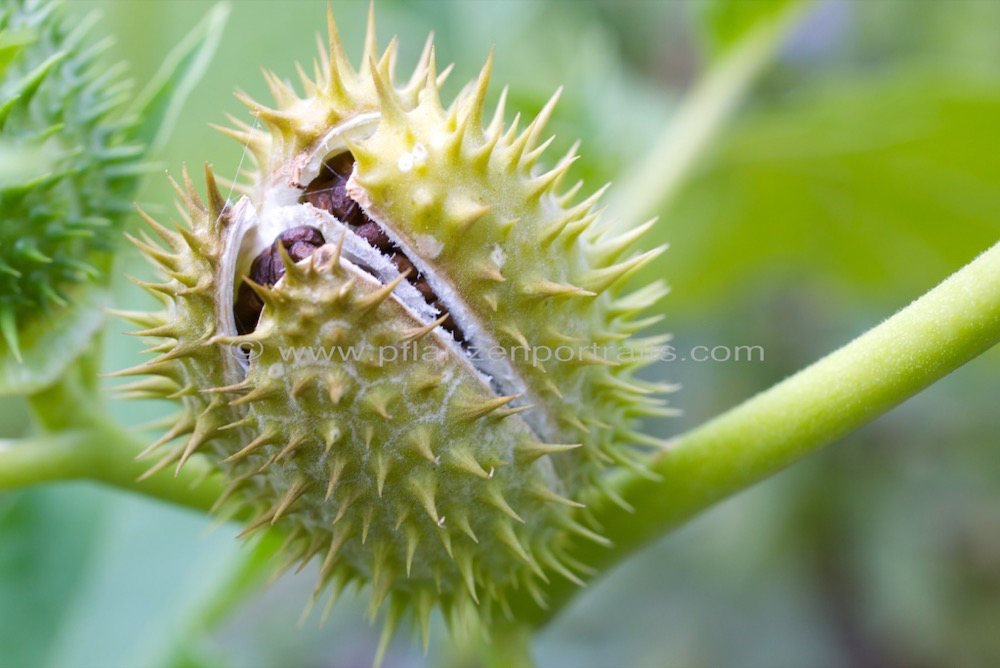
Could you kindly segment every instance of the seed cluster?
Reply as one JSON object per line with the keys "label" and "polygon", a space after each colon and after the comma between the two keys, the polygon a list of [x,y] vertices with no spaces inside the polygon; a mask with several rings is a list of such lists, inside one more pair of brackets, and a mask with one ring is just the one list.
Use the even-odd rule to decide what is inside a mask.
{"label": "seed cluster", "polygon": [[[423,273],[418,271],[403,252],[346,192],[346,185],[354,167],[354,158],[348,151],[337,155],[324,162],[318,176],[306,187],[302,201],[326,211],[351,228],[354,233],[387,257],[400,272],[407,275],[407,279],[421,295],[426,303],[434,307],[442,315],[448,315],[448,309],[434,292]],[[449,317],[441,325],[461,344],[467,343],[463,333]]]}
{"label": "seed cluster", "polygon": [[[282,232],[268,248],[256,257],[252,264],[249,277],[254,283],[264,286],[272,286],[284,275],[286,270],[278,246],[282,244],[291,260],[297,262],[309,257],[326,242],[320,230],[310,226],[299,226]],[[240,286],[234,308],[234,312],[238,333],[243,334],[251,332],[255,329],[263,308],[263,302],[247,283],[243,282]]]}

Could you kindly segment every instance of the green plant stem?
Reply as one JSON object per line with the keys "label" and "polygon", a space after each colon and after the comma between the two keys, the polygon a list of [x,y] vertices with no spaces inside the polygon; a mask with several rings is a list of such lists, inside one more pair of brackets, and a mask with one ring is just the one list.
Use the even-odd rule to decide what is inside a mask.
{"label": "green plant stem", "polygon": [[191,459],[177,475],[170,468],[143,480],[138,480],[153,464],[149,461],[137,461],[136,457],[146,445],[111,419],[94,384],[98,344],[94,345],[68,368],[58,382],[28,398],[40,434],[36,437],[0,442],[0,491],[56,481],[88,479],[206,512],[222,492],[222,484],[206,462],[196,457]]}
{"label": "green plant stem", "polygon": [[489,644],[483,646],[482,653],[486,668],[534,668],[535,664],[531,651],[534,630],[530,626],[518,624],[496,623],[489,630],[491,640]]}
{"label": "green plant stem", "polygon": [[621,186],[615,192],[609,204],[610,211],[623,228],[629,228],[642,222],[655,213],[661,214],[691,173],[698,160],[705,152],[753,83],[770,61],[784,38],[795,25],[810,2],[792,3],[776,16],[763,20],[724,53],[686,95],[644,158],[638,161],[619,182]]}
{"label": "green plant stem", "polygon": [[535,629],[529,625],[505,619],[493,619],[488,628],[481,628],[481,619],[471,623],[466,627],[460,627],[457,633],[452,634],[452,644],[447,649],[444,656],[436,658],[435,665],[440,665],[446,668],[532,668],[536,665],[531,652]]}
{"label": "green plant stem", "polygon": [[135,455],[143,449],[140,441],[110,421],[99,427],[97,422],[89,429],[76,429],[56,434],[47,434],[32,438],[0,442],[0,491],[59,481],[76,480],[90,480],[201,511],[207,511],[223,491],[221,482],[213,476],[206,462],[192,458],[175,478],[172,468],[141,481],[137,480],[152,464],[148,461],[135,461]]}
{"label": "green plant stem", "polygon": [[[578,540],[570,548],[575,557],[603,572],[639,547],[667,533],[720,500],[737,493],[877,417],[1000,342],[1000,242],[917,301],[857,339],[777,385],[677,439],[653,462],[652,470],[663,478],[662,483],[632,474],[620,474],[612,482],[619,494],[637,510],[630,515],[606,499],[594,501],[587,509],[613,544],[609,548]],[[136,479],[147,467],[134,459],[142,444],[101,414],[92,412],[91,399],[72,388],[78,376],[68,373],[62,384],[32,399],[42,423],[56,428],[78,420],[85,426],[23,442],[0,442],[0,490],[57,480],[87,478],[205,511],[221,493],[220,483],[207,476],[208,466],[191,460],[177,478],[168,470],[140,483]],[[544,611],[527,597],[516,598],[511,604],[520,623],[542,625],[554,616],[578,589],[564,580],[552,580],[549,591],[550,606]],[[522,647],[521,659],[530,660],[526,642],[506,642],[507,651]]]}
{"label": "green plant stem", "polygon": [[[1000,342],[1000,247],[999,243],[924,296],[854,341],[752,399],[676,439],[654,462],[651,468],[664,479],[661,483],[633,474],[618,475],[612,482],[619,494],[638,510],[630,515],[606,499],[592,502],[587,510],[601,525],[613,545],[609,548],[578,540],[570,548],[575,557],[603,572],[638,548],[672,530],[720,500],[737,493],[877,417]],[[0,490],[57,480],[86,478],[205,511],[221,492],[221,484],[207,476],[208,466],[192,459],[177,478],[168,470],[140,483],[135,480],[147,467],[134,459],[142,444],[106,418],[90,416],[87,427],[16,443],[0,442]],[[548,610],[543,610],[527,597],[516,598],[511,604],[520,623],[542,625],[554,616],[578,589],[562,579],[551,581]],[[51,389],[62,403],[80,400],[68,386]],[[64,405],[49,418],[58,422],[66,412],[80,409]],[[508,643],[509,649],[528,645]]]}
{"label": "green plant stem", "polygon": [[89,434],[77,432],[54,435],[31,439],[19,439],[0,441],[0,490],[14,489],[57,480],[75,479],[90,476],[92,466],[80,453],[89,446]]}
{"label": "green plant stem", "polygon": [[[613,543],[610,548],[578,539],[571,549],[573,556],[602,572],[637,549],[672,530],[711,506],[778,472],[809,453],[831,443],[882,414],[1000,342],[1000,242],[924,296],[847,345],[748,401],[676,439],[652,464],[652,470],[663,479],[658,482],[633,474],[622,474],[612,481],[615,490],[637,510],[630,515],[606,499],[595,501],[587,509]],[[578,589],[567,581],[554,580],[549,588],[550,608],[543,611],[526,596],[515,601],[517,619],[544,625]]]}

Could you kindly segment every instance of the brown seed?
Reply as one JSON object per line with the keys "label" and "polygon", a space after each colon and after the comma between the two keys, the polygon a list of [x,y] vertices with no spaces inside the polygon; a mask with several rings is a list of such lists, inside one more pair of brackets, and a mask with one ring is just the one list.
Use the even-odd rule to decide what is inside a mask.
{"label": "brown seed", "polygon": [[412,281],[414,277],[414,271],[413,273],[414,266],[410,260],[406,256],[399,252],[397,252],[390,257],[390,260],[394,266],[398,269],[400,273],[405,273],[410,270],[409,279]]}
{"label": "brown seed", "polygon": [[465,344],[465,336],[461,329],[456,325],[447,308],[440,300],[436,299],[430,304],[438,310],[441,315],[450,315],[440,326],[453,335],[456,341],[460,344]]}
{"label": "brown seed", "polygon": [[282,232],[271,247],[275,249],[278,242],[282,243],[293,261],[297,262],[312,255],[315,250],[324,244],[325,240],[321,232],[317,228],[309,226],[299,226]]}
{"label": "brown seed", "polygon": [[245,282],[240,285],[236,301],[234,305],[234,316],[237,328],[237,332],[241,335],[247,334],[255,329],[263,308],[263,303],[255,292]]}
{"label": "brown seed", "polygon": [[422,274],[418,274],[414,284],[414,286],[428,304],[436,300],[436,296],[426,279]]}
{"label": "brown seed", "polygon": [[284,268],[279,257],[274,252],[274,246],[272,245],[259,254],[252,264],[249,276],[251,280],[258,284],[267,286],[274,285],[284,272]]}
{"label": "brown seed", "polygon": [[353,155],[349,152],[343,152],[331,158],[324,163],[324,167],[331,172],[345,177],[349,177],[353,170],[355,162]]}
{"label": "brown seed", "polygon": [[369,220],[359,226],[354,232],[366,241],[369,245],[382,251],[386,251],[393,247],[392,241],[388,237],[376,223]]}
{"label": "brown seed", "polygon": [[[354,232],[372,247],[389,256],[390,261],[401,273],[410,272],[408,280],[427,303],[438,309],[442,315],[448,314],[447,308],[441,303],[423,274],[416,271],[413,264],[392,241],[379,225],[370,219],[361,208],[346,192],[346,184],[353,170],[355,161],[349,151],[330,158],[324,162],[319,176],[308,185],[303,196],[303,200],[334,215],[340,221],[351,226]],[[255,262],[250,275],[255,281],[259,271],[260,282],[267,279],[271,285],[278,280],[284,272],[284,267],[273,251],[270,255],[266,250]],[[312,250],[308,241],[296,241],[291,244],[285,243],[290,255],[297,260],[296,253],[311,254]],[[464,335],[450,317],[442,325],[462,346],[466,343]],[[251,297],[247,297],[245,306],[249,311],[253,305]],[[253,316],[255,324],[260,311],[259,306]],[[305,244],[303,251],[298,250],[300,242]]]}
{"label": "brown seed", "polygon": [[256,258],[252,264],[249,277],[256,283],[269,286],[274,284],[285,274],[285,268],[278,250],[278,243],[282,244],[292,260],[297,262],[308,257],[325,242],[322,234],[318,229],[308,226],[300,226],[282,232],[275,240],[273,244]]}
{"label": "brown seed", "polygon": [[[298,262],[310,256],[326,242],[320,230],[310,226],[300,226],[281,232],[272,245],[259,254],[254,260],[251,266],[249,277],[254,283],[265,286],[274,285],[284,274],[286,269],[278,249],[278,243],[282,244],[293,261]],[[234,306],[234,314],[239,334],[247,334],[255,329],[264,304],[255,292],[245,283],[241,283]]]}
{"label": "brown seed", "polygon": [[354,226],[363,224],[367,219],[361,208],[346,192],[346,184],[353,170],[354,160],[350,153],[343,153],[322,164],[320,175],[307,186],[303,197],[305,201],[318,208],[325,210],[342,222]]}

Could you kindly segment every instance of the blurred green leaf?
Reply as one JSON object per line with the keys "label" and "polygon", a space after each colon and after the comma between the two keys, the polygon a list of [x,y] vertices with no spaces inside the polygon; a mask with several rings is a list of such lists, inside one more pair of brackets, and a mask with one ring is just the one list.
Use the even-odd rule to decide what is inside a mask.
{"label": "blurred green leaf", "polygon": [[276,554],[284,539],[277,534],[266,533],[251,547],[242,550],[240,559],[228,569],[227,577],[217,582],[215,594],[206,604],[195,619],[195,625],[201,628],[212,628],[226,619],[229,614],[240,606],[251,593],[255,593],[276,568]]}
{"label": "blurred green leaf", "polygon": [[[669,279],[678,288],[670,300],[670,310],[692,304],[711,309],[763,280],[811,281],[815,286],[836,280],[870,297],[898,301],[900,293],[917,295],[996,241],[1000,228],[1000,134],[990,130],[1000,112],[1000,88],[995,80],[963,79],[948,73],[912,70],[889,77],[851,78],[825,82],[798,91],[795,97],[760,106],[729,131],[709,165],[678,200],[660,234],[671,243]],[[650,270],[662,276],[662,267]]]}
{"label": "blurred green leaf", "polygon": [[15,394],[30,394],[51,385],[65,370],[67,366],[90,346],[92,339],[105,322],[104,308],[110,307],[110,296],[106,286],[94,285],[83,289],[76,289],[69,293],[73,298],[69,305],[36,318],[24,328],[22,335],[21,362],[10,355],[0,356],[0,396]]}
{"label": "blurred green leaf", "polygon": [[81,496],[64,489],[56,491],[27,491],[0,495],[0,616],[4,621],[0,626],[0,668],[48,665],[46,660],[52,638],[58,634],[66,611],[65,604],[79,588],[95,545],[99,542],[103,516],[100,503],[93,497]]}
{"label": "blurred green leaf", "polygon": [[263,588],[266,581],[276,568],[276,553],[284,539],[275,534],[264,534],[253,546],[242,549],[234,555],[224,576],[212,582],[212,595],[203,598],[201,608],[190,611],[185,621],[191,632],[177,636],[175,647],[169,651],[163,665],[167,668],[218,668],[229,663],[224,659],[225,652],[208,639],[218,628]]}
{"label": "blurred green leaf", "polygon": [[2,75],[6,67],[22,49],[34,39],[33,32],[24,30],[16,31],[5,28],[0,31],[0,75]]}
{"label": "blurred green leaf", "polygon": [[36,146],[23,146],[7,140],[0,140],[0,188],[7,183],[22,182],[43,177],[53,169],[53,162],[50,156]]}
{"label": "blurred green leaf", "polygon": [[794,5],[804,4],[809,0],[697,0],[693,5],[695,19],[704,37],[710,56],[714,58],[724,53],[738,42],[751,31],[766,22],[776,20]]}
{"label": "blurred green leaf", "polygon": [[138,138],[149,143],[150,151],[155,153],[167,143],[173,131],[180,113],[187,99],[210,65],[222,36],[230,9],[228,3],[219,3],[214,6],[202,20],[173,50],[164,60],[160,69],[137,98],[132,110],[139,118]]}
{"label": "blurred green leaf", "polygon": [[[161,666],[177,644],[191,640],[192,630],[186,622],[215,597],[216,584],[225,581],[244,554],[228,527],[206,537],[201,531],[208,521],[204,517],[168,505],[80,483],[33,490],[20,496],[20,505],[0,523],[0,619],[0,667],[5,668],[28,666],[57,666],[61,668]],[[11,516],[18,522],[13,525],[5,524]]]}

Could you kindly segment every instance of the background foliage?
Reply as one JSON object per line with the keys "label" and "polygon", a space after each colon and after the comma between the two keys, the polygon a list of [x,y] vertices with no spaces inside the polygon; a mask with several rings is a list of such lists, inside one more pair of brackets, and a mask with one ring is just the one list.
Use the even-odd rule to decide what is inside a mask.
{"label": "background foliage", "polygon": [[[649,245],[666,239],[673,248],[649,271],[667,278],[675,290],[662,306],[681,353],[696,345],[763,345],[762,362],[666,363],[655,372],[686,387],[676,398],[686,415],[649,425],[658,435],[675,435],[766,387],[851,338],[935,284],[996,240],[1000,210],[1000,74],[1000,3],[986,1],[822,0],[813,6],[663,216]],[[542,666],[740,666],[989,664],[1000,660],[1000,578],[1000,459],[996,458],[995,381],[1000,355],[995,350],[827,452],[718,508],[630,561],[579,597],[540,637],[537,652]],[[242,551],[228,525],[206,534],[212,519],[82,483],[0,495],[0,666],[149,666],[368,665],[375,639],[357,604],[341,603],[323,630],[313,616],[300,632],[295,625],[315,575],[287,576],[263,593],[239,585],[257,573],[264,550]],[[558,84],[567,86],[552,128],[560,148],[583,138],[578,174],[593,186],[618,177],[641,156],[687,89],[753,20],[755,0],[634,2],[410,2],[378,1],[380,39],[401,35],[401,64],[413,61],[430,29],[437,34],[439,61],[456,61],[450,92],[476,73],[490,46],[496,44],[493,97],[509,82],[514,110],[536,112]],[[235,174],[241,148],[207,127],[228,112],[248,117],[230,93],[235,86],[266,99],[260,65],[294,78],[293,61],[311,62],[324,3],[242,0],[236,4],[216,59],[181,114],[179,125],[159,157],[170,171],[210,160],[221,174]],[[101,30],[118,38],[112,56],[127,61],[139,82],[153,76],[161,59],[210,5],[191,1],[74,0],[71,11],[103,10]],[[347,48],[360,55],[366,3],[339,2],[334,5]],[[441,665],[444,643],[433,643],[427,659],[403,639],[394,643],[386,665]],[[106,343],[109,369],[137,362],[139,347],[113,324]],[[20,435],[27,427],[17,400],[0,402],[0,437]],[[163,415],[160,405],[116,405],[119,418],[134,424]],[[168,211],[172,196],[164,179],[152,178],[140,198]],[[120,284],[118,301],[126,306],[143,300],[137,291]],[[130,254],[122,269],[142,276],[147,270]]]}

